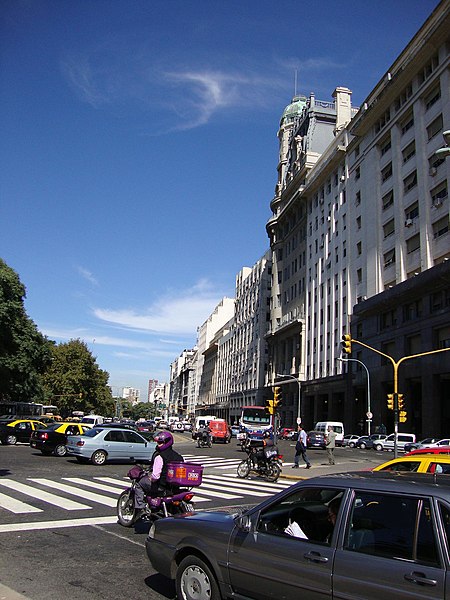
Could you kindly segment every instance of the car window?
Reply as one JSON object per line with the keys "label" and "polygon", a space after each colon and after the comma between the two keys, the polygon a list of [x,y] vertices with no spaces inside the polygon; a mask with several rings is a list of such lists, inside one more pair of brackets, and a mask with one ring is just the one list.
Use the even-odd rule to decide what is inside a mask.
{"label": "car window", "polygon": [[421,462],[419,461],[401,461],[388,465],[379,470],[381,471],[402,472],[417,472],[420,466]]}
{"label": "car window", "polygon": [[126,442],[135,443],[140,443],[144,444],[146,441],[139,435],[132,431],[124,431],[123,434]]}
{"label": "car window", "polygon": [[377,494],[366,492],[357,492],[354,497],[344,543],[345,549],[362,553],[395,559],[405,559],[431,565],[439,564],[435,535],[432,523],[431,509],[429,500],[395,495]]}
{"label": "car window", "polygon": [[442,474],[450,474],[450,464],[446,462],[441,462],[437,461],[430,462],[430,463],[427,469],[427,472]]}
{"label": "car window", "polygon": [[448,506],[439,503],[439,510],[446,540],[447,542],[447,548],[450,548],[450,510]]}
{"label": "car window", "polygon": [[88,437],[94,437],[98,435],[102,430],[101,429],[93,428],[91,429],[87,429],[89,430],[85,431],[84,435]]}
{"label": "car window", "polygon": [[330,544],[341,500],[344,494],[344,490],[333,488],[315,488],[303,488],[271,505],[260,514],[257,525],[257,530],[269,534],[287,536],[292,536],[299,539],[307,539],[311,542]]}
{"label": "car window", "polygon": [[114,429],[107,432],[104,438],[105,441],[116,442],[123,442],[125,441],[124,436],[124,432],[119,430],[114,430]]}

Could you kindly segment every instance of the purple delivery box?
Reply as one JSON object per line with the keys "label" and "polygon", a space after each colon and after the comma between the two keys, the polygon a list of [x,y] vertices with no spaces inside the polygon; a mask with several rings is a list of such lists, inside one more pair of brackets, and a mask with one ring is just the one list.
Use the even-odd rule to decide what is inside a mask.
{"label": "purple delivery box", "polygon": [[184,462],[185,463],[177,462],[169,462],[167,468],[167,482],[170,483],[179,485],[192,487],[201,485],[202,479],[203,466]]}

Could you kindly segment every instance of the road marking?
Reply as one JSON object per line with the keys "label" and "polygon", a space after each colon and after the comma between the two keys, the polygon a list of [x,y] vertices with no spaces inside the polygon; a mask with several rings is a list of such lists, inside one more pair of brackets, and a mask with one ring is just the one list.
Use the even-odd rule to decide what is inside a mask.
{"label": "road marking", "polygon": [[70,486],[64,484],[60,482],[57,482],[45,479],[35,478],[37,479],[31,478],[29,480],[44,486],[52,488],[92,501],[110,507],[115,507],[117,504],[117,499],[112,498]]}
{"label": "road marking", "polygon": [[28,531],[46,529],[53,529],[69,527],[74,527],[92,525],[112,524],[117,523],[117,516],[108,516],[106,517],[96,517],[73,519],[54,521],[30,522],[0,525],[0,533],[19,531]]}
{"label": "road marking", "polygon": [[83,486],[93,488],[99,491],[103,491],[108,492],[119,495],[123,489],[121,488],[114,487],[110,485],[105,485],[100,483],[96,481],[89,481],[81,478],[75,477],[64,477],[63,480],[76,484],[83,485]]}
{"label": "road marking", "polygon": [[11,489],[32,497],[32,498],[40,500],[67,510],[91,510],[92,507],[46,492],[35,487],[23,484],[10,479],[4,479],[0,479],[0,484]]}
{"label": "road marking", "polygon": [[0,493],[0,507],[5,509],[16,514],[32,513],[39,512],[43,512],[42,509],[37,508],[27,504],[19,500],[13,498],[4,494]]}

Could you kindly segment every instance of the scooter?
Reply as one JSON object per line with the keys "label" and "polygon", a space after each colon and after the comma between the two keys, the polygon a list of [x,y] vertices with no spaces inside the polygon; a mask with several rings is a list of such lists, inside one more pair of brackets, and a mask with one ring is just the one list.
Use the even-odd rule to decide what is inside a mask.
{"label": "scooter", "polygon": [[[178,514],[193,512],[194,508],[191,501],[195,493],[189,488],[182,489],[180,485],[196,486],[201,484],[203,467],[186,463],[173,463],[183,470],[183,478],[176,483],[168,480],[171,467],[169,462],[168,471],[167,486],[162,495],[158,497],[145,496],[146,505],[143,510],[136,508],[134,500],[136,486],[142,477],[149,474],[150,470],[138,465],[131,468],[127,475],[131,480],[131,486],[120,494],[117,504],[117,514],[119,523],[125,527],[131,527],[140,519],[151,521],[169,517]],[[181,483],[187,478],[189,483]]]}

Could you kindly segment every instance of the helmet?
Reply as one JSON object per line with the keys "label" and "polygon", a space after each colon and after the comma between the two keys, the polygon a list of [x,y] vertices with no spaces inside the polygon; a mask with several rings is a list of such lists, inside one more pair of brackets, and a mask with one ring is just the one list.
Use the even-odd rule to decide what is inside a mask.
{"label": "helmet", "polygon": [[162,431],[155,435],[153,439],[157,443],[159,451],[160,450],[164,450],[171,447],[172,446],[174,442],[173,435],[168,431]]}

